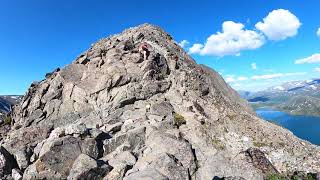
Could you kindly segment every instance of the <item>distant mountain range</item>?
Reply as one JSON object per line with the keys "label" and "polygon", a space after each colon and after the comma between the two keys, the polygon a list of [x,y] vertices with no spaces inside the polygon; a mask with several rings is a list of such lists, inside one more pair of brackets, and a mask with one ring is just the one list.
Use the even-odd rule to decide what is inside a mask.
{"label": "distant mountain range", "polygon": [[22,96],[16,95],[6,95],[4,96],[0,96],[0,119],[1,121],[2,117],[6,115],[7,113],[11,111],[11,106],[16,104],[21,101]]}
{"label": "distant mountain range", "polygon": [[239,91],[239,93],[243,98],[248,100],[253,107],[254,108],[270,108],[279,110],[287,112],[291,114],[298,115],[313,115],[320,116],[320,79],[316,79],[312,80],[302,81],[297,81],[287,82],[281,85],[271,87],[263,91],[255,92]]}

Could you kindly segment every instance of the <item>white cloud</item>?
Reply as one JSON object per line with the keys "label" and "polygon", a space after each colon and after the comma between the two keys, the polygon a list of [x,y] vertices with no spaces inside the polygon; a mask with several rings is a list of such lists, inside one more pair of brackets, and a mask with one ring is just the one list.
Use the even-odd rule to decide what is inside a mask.
{"label": "white cloud", "polygon": [[190,43],[186,40],[183,40],[178,44],[183,48],[184,48]]}
{"label": "white cloud", "polygon": [[298,18],[293,14],[290,11],[282,9],[277,9],[279,10],[274,10],[267,15],[263,20],[263,22],[258,22],[255,26],[258,30],[262,31],[270,40],[283,40],[289,37],[292,37],[296,35],[301,24]]}
{"label": "white cloud", "polygon": [[297,72],[293,73],[285,73],[284,75],[285,77],[290,76],[298,76],[308,74],[305,72]]}
{"label": "white cloud", "polygon": [[203,45],[201,44],[195,44],[190,48],[189,49],[189,53],[192,54],[196,54],[200,53],[202,48],[203,48]]}
{"label": "white cloud", "polygon": [[270,74],[260,75],[256,75],[251,77],[252,80],[263,80],[270,79],[279,78],[291,76],[297,76],[304,75],[307,73],[305,72],[298,72],[296,73],[278,73]]}
{"label": "white cloud", "polygon": [[236,79],[239,81],[243,81],[249,79],[247,77],[241,76]]}
{"label": "white cloud", "polygon": [[320,67],[318,67],[313,70],[316,72],[320,72]]}
{"label": "white cloud", "polygon": [[258,75],[253,76],[250,78],[254,80],[265,79],[271,79],[283,76],[283,74],[281,73],[274,73],[276,74],[272,74]]}
{"label": "white cloud", "polygon": [[239,83],[236,83],[231,85],[234,87],[239,87],[243,86]]}
{"label": "white cloud", "polygon": [[225,79],[227,83],[234,83],[232,82],[236,83],[235,82],[248,80],[250,78],[243,76],[236,77],[233,75],[226,75],[226,78]]}
{"label": "white cloud", "polygon": [[225,80],[226,80],[227,83],[235,82],[237,80],[232,76],[227,76]]}
{"label": "white cloud", "polygon": [[316,33],[317,36],[320,37],[320,27],[319,27]]}
{"label": "white cloud", "polygon": [[189,53],[193,54],[210,55],[218,56],[233,55],[239,55],[240,51],[245,50],[249,50],[256,49],[260,47],[264,44],[264,36],[252,30],[248,30],[244,29],[244,25],[241,23],[236,23],[232,21],[225,21],[222,25],[222,32],[218,32],[209,36],[205,44],[204,45],[200,44],[195,44],[189,49]]}
{"label": "white cloud", "polygon": [[308,64],[315,63],[320,63],[320,55],[319,53],[315,53],[317,54],[314,54],[308,57],[296,60],[295,63],[296,64],[301,64],[310,63]]}
{"label": "white cloud", "polygon": [[252,63],[251,66],[252,69],[255,70],[257,69],[257,67],[256,63]]}

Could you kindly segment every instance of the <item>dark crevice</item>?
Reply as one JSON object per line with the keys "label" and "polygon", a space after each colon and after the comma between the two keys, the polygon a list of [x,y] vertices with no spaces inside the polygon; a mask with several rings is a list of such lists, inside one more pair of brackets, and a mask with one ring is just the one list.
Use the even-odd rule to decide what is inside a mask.
{"label": "dark crevice", "polygon": [[103,157],[104,151],[103,146],[103,144],[104,146],[103,141],[107,139],[111,139],[112,138],[108,133],[104,133],[104,132],[100,134],[95,138],[95,139],[97,143],[98,153],[98,159],[102,157]]}
{"label": "dark crevice", "polygon": [[136,103],[134,102],[138,100],[137,99],[136,97],[132,97],[127,99],[126,99],[121,102],[120,103],[119,107],[117,108],[121,108],[128,105]]}

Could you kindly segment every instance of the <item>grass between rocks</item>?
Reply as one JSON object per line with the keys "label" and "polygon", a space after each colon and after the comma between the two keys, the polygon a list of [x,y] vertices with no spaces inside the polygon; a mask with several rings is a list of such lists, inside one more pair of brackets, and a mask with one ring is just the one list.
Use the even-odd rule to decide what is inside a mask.
{"label": "grass between rocks", "polygon": [[266,178],[266,180],[287,180],[289,179],[285,176],[280,174],[270,174],[272,175],[268,175]]}
{"label": "grass between rocks", "polygon": [[226,147],[225,146],[221,141],[221,140],[214,136],[213,138],[212,136],[212,142],[213,146],[219,150],[224,150]]}
{"label": "grass between rocks", "polygon": [[262,142],[258,142],[254,141],[253,144],[255,147],[259,147],[260,148],[261,147],[268,146],[268,144]]}
{"label": "grass between rocks", "polygon": [[179,128],[182,124],[186,124],[186,122],[185,118],[181,115],[175,112],[173,113],[174,121],[174,125],[178,126]]}
{"label": "grass between rocks", "polygon": [[6,125],[10,125],[12,121],[12,118],[10,116],[6,116],[4,119],[4,124]]}

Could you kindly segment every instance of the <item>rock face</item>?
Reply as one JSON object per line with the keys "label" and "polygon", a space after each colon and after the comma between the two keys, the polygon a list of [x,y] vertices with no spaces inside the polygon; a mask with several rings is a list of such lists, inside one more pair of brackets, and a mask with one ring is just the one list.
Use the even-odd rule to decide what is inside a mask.
{"label": "rock face", "polygon": [[[298,171],[303,171],[315,173],[320,171],[320,148],[296,138],[291,132],[257,118],[245,101],[241,99],[235,91],[226,84],[219,74],[207,67],[196,64],[194,60],[179,47],[172,37],[159,28],[148,24],[145,24],[101,40],[81,55],[71,64],[46,75],[46,79],[31,86],[19,105],[15,106],[13,113],[13,124],[10,131],[2,142],[2,146],[15,158],[18,168],[23,174],[23,179],[182,179],[212,179],[216,178],[235,179],[262,179],[273,173],[289,174]],[[147,59],[139,49],[140,43],[148,43]],[[10,175],[12,167],[5,166],[3,173]]]}

